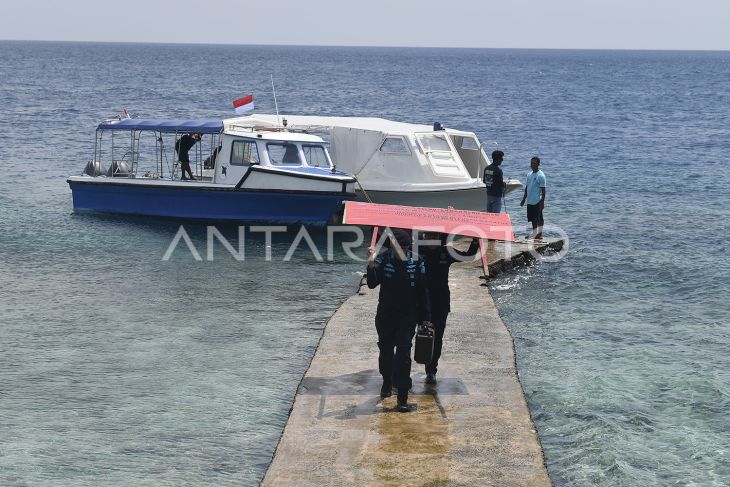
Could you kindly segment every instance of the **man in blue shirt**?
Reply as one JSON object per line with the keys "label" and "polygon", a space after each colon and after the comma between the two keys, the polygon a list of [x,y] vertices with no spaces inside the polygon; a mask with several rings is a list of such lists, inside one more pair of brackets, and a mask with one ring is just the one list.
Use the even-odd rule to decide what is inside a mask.
{"label": "man in blue shirt", "polygon": [[503,171],[500,167],[503,160],[504,154],[501,150],[496,150],[492,152],[492,163],[485,168],[483,175],[483,181],[487,188],[487,206],[486,211],[490,213],[500,213],[502,208],[502,200],[504,189]]}
{"label": "man in blue shirt", "polygon": [[540,161],[539,157],[534,156],[531,160],[531,166],[532,172],[528,174],[525,186],[525,191],[520,206],[524,206],[527,201],[527,220],[532,223],[533,232],[527,238],[541,239],[544,222],[543,217],[543,213],[545,198],[546,178],[543,172],[539,169]]}

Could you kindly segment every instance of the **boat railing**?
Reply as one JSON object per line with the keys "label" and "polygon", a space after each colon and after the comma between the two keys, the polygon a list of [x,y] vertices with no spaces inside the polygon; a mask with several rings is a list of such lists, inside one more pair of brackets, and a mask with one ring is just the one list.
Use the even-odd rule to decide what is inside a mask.
{"label": "boat railing", "polygon": [[[144,174],[154,174],[156,178],[165,179],[165,175],[173,180],[179,178],[180,166],[177,155],[174,149],[176,141],[189,132],[177,132],[146,130],[106,130],[100,127],[96,132],[93,160],[113,165],[123,163],[127,165],[129,169],[127,177],[136,177],[142,163],[149,156],[149,164],[153,161],[152,153],[154,153],[154,171],[144,163]],[[191,168],[198,179],[211,179],[210,173],[214,169],[216,157],[220,149],[221,133],[205,133],[190,152]],[[148,138],[141,137],[142,132],[149,132],[154,138],[154,143]],[[127,171],[119,172],[118,177],[126,177]],[[172,154],[168,154],[168,147],[173,147]]]}

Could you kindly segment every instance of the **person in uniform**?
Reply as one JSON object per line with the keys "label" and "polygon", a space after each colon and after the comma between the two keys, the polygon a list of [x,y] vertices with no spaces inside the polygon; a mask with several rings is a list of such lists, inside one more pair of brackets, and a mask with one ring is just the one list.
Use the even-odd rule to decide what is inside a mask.
{"label": "person in uniform", "polygon": [[483,181],[487,189],[487,200],[486,211],[490,213],[501,213],[502,207],[502,202],[505,186],[501,165],[504,158],[504,153],[500,150],[496,150],[492,152],[492,163],[485,168],[483,175]]}
{"label": "person in uniform", "polygon": [[383,382],[380,395],[384,398],[391,396],[393,386],[397,387],[397,409],[401,412],[409,412],[408,392],[412,384],[410,376],[411,364],[411,350],[417,324],[422,323],[430,327],[430,309],[425,267],[423,261],[414,256],[411,247],[412,240],[410,233],[396,228],[390,238],[390,247],[376,254],[374,246],[368,249],[367,284],[371,290],[380,285],[379,298],[375,321],[378,336],[379,358],[379,371],[383,378]]}
{"label": "person in uniform", "polygon": [[426,384],[436,384],[436,375],[442,350],[443,339],[447,318],[450,311],[450,292],[448,280],[450,267],[453,263],[465,260],[477,254],[479,249],[478,239],[473,239],[467,251],[461,251],[446,244],[447,235],[427,231],[424,236],[426,241],[441,243],[419,246],[419,252],[422,256],[426,268],[427,284],[431,309],[431,319],[434,329],[434,349],[431,362],[425,365]]}

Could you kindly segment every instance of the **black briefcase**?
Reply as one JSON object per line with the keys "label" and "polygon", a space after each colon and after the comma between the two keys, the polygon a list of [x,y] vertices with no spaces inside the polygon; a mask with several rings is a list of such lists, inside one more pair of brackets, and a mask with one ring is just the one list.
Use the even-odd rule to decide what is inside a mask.
{"label": "black briefcase", "polygon": [[415,342],[414,360],[420,364],[427,364],[431,362],[434,348],[434,332],[432,328],[421,324],[422,325],[418,325]]}

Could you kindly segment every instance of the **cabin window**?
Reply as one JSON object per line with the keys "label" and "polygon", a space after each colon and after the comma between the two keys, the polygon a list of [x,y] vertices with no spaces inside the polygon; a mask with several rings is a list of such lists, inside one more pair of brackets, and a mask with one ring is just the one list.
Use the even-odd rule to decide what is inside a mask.
{"label": "cabin window", "polygon": [[320,145],[303,145],[302,148],[306,163],[310,166],[315,167],[323,167],[330,168],[330,163],[326,151],[324,147]]}
{"label": "cabin window", "polygon": [[418,139],[424,152],[451,152],[451,148],[446,139],[446,136],[442,134],[419,134]]}
{"label": "cabin window", "polygon": [[456,154],[453,152],[445,134],[441,133],[436,134],[428,133],[426,134],[417,134],[417,140],[423,152],[426,156],[435,175],[445,177],[462,177],[466,175],[463,165]]}
{"label": "cabin window", "polygon": [[233,165],[242,165],[259,164],[259,158],[256,141],[238,140],[234,140],[232,146],[230,163]]}
{"label": "cabin window", "polygon": [[486,159],[483,156],[483,151],[479,150],[480,148],[478,140],[473,136],[463,136],[454,134],[450,135],[451,141],[454,146],[466,170],[472,178],[481,178],[484,166],[482,162]]}
{"label": "cabin window", "polygon": [[410,154],[410,151],[406,142],[402,137],[386,137],[381,146],[380,149],[381,152],[392,153],[406,154]]}
{"label": "cabin window", "polygon": [[479,146],[475,138],[471,137],[463,137],[460,149],[473,150],[478,150]]}
{"label": "cabin window", "polygon": [[288,143],[268,143],[267,148],[271,164],[276,165],[301,165],[302,161],[300,160],[298,148],[296,144]]}

